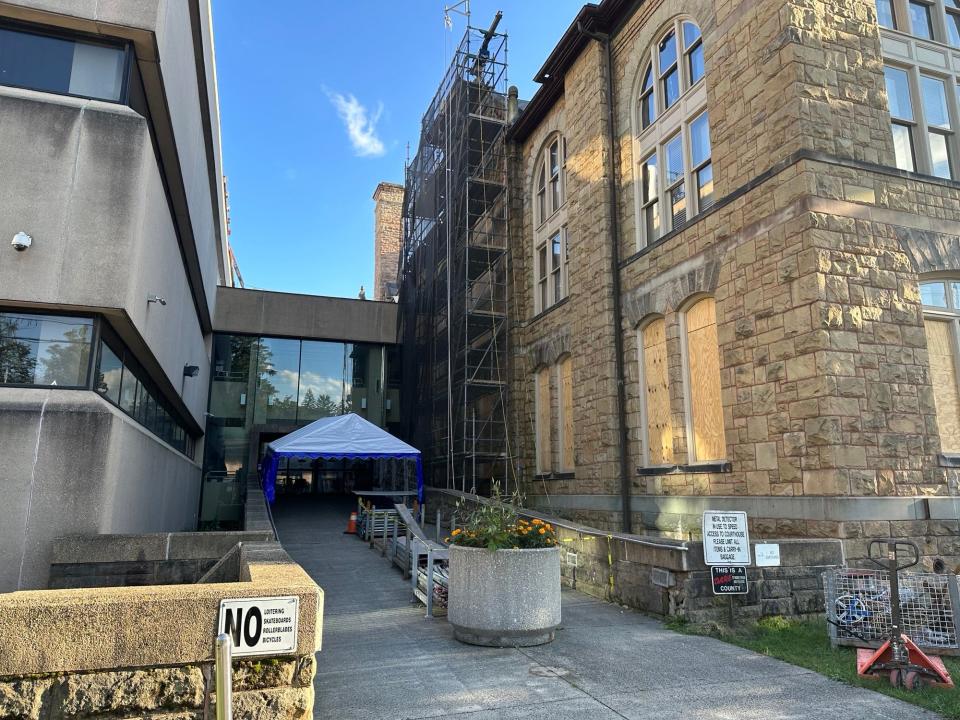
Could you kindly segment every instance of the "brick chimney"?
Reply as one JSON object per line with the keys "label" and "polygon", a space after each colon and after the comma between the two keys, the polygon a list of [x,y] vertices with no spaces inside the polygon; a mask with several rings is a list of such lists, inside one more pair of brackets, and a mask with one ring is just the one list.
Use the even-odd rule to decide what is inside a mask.
{"label": "brick chimney", "polygon": [[402,218],[403,185],[381,181],[373,195],[375,203],[375,271],[373,291],[373,300],[390,301],[397,292],[398,267],[402,235]]}

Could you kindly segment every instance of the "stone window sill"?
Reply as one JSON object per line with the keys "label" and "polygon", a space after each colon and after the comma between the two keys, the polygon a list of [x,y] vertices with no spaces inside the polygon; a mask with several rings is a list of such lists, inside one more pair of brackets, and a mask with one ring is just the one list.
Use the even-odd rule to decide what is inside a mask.
{"label": "stone window sill", "polygon": [[705,473],[728,473],[732,472],[732,466],[730,462],[726,461],[717,461],[716,462],[685,464],[681,464],[666,466],[660,466],[640,467],[636,469],[639,476],[654,476],[674,474]]}
{"label": "stone window sill", "polygon": [[955,468],[960,468],[960,454],[953,454],[941,453],[939,456],[939,463],[942,467]]}
{"label": "stone window sill", "polygon": [[535,479],[541,481],[570,480],[575,479],[575,472],[571,471],[567,472],[556,472],[535,474]]}

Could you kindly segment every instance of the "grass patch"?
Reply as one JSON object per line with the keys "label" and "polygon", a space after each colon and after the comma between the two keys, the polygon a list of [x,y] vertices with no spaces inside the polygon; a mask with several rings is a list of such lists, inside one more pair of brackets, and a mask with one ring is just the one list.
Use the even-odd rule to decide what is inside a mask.
{"label": "grass patch", "polygon": [[[671,619],[667,624],[672,629],[684,633],[710,636],[817,672],[832,679],[892,696],[938,713],[951,720],[960,720],[960,689],[924,688],[915,692],[892,688],[886,679],[876,680],[861,678],[856,674],[856,652],[854,648],[831,647],[825,620],[796,620],[773,616],[753,623],[745,623],[733,629],[716,625],[696,625]],[[944,662],[955,683],[960,681],[960,657],[944,657]]]}

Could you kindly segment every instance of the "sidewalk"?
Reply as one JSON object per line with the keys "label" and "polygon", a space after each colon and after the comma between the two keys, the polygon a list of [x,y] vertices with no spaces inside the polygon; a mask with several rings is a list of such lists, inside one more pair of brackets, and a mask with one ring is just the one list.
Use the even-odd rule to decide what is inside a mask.
{"label": "sidewalk", "polygon": [[425,620],[422,606],[409,603],[409,589],[398,570],[354,536],[343,534],[348,508],[302,503],[277,507],[275,516],[283,547],[324,588],[326,605],[322,651],[318,654],[315,718],[346,720],[396,720],[400,718],[461,718],[465,720],[557,719],[758,720],[931,720],[935,715],[883,695],[837,683],[812,672],[719,641],[671,632],[654,620],[569,590],[563,594],[563,624],[553,644],[527,649],[487,649],[458,644],[444,618]]}

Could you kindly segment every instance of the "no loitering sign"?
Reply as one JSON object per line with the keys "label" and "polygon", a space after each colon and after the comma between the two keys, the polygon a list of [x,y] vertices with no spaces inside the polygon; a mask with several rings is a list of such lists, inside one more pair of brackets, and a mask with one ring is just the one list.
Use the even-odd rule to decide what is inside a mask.
{"label": "no loitering sign", "polygon": [[231,636],[233,656],[242,656],[288,654],[295,652],[297,644],[298,608],[299,597],[295,596],[242,599],[225,599],[220,602],[218,632]]}
{"label": "no loitering sign", "polygon": [[708,566],[751,565],[750,544],[747,523],[747,514],[742,511],[709,511],[704,512],[702,524],[703,536],[704,561]]}

